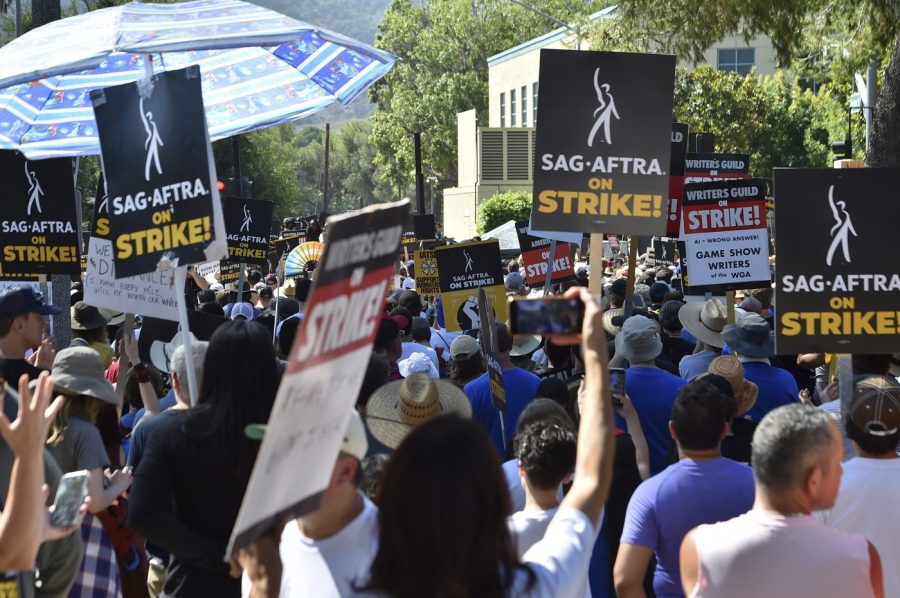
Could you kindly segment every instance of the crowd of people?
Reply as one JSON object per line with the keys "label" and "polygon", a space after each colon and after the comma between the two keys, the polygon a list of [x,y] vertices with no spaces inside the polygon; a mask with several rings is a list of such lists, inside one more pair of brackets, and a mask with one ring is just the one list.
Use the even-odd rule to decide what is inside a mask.
{"label": "crowd of people", "polygon": [[[192,307],[215,321],[212,334],[185,347],[178,335],[149,357],[139,351],[140,326],[128,332],[123,315],[89,305],[73,285],[70,347],[56,347],[47,333],[49,319],[62,313],[28,285],[0,294],[0,346],[5,402],[0,421],[0,596],[283,596],[554,596],[723,596],[900,596],[900,524],[891,499],[900,495],[900,372],[892,355],[853,355],[853,396],[840,397],[835,354],[775,355],[773,288],[742,291],[730,307],[721,297],[685,301],[677,267],[652,266],[646,256],[634,265],[631,291],[624,255],[578,266],[574,281],[553,285],[552,294],[584,302],[584,319],[579,337],[512,336],[505,323],[496,323],[496,359],[503,372],[505,408],[496,406],[483,352],[485,330],[448,331],[440,299],[417,293],[413,263],[398,263],[400,282],[386,299],[371,355],[328,485],[316,510],[271,530],[227,559],[227,547],[295,336],[303,320],[311,283],[306,277],[285,283],[252,271],[243,287],[223,284],[189,271],[187,290]],[[86,471],[87,490],[71,526],[51,524],[61,476]],[[504,262],[506,290],[512,299],[529,295],[518,258]],[[587,291],[591,276],[601,277],[602,296]],[[620,371],[625,384],[609,383]]]}

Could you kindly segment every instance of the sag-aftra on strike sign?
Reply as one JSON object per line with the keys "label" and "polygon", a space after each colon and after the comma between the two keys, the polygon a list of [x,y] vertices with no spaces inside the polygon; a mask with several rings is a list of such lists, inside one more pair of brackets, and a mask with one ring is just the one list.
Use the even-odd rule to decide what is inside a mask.
{"label": "sag-aftra on strike sign", "polygon": [[541,92],[538,99],[539,120],[537,129],[534,191],[531,224],[537,230],[592,232],[619,232],[643,235],[665,235],[671,149],[673,96],[675,57],[670,55],[542,50],[539,80]]}

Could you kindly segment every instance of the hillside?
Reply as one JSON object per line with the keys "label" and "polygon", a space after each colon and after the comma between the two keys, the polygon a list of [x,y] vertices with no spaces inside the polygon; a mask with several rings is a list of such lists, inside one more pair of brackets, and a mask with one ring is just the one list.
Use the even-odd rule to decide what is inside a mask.
{"label": "hillside", "polygon": [[[342,34],[363,42],[372,44],[379,25],[390,0],[250,0],[255,4],[277,11],[292,17]],[[363,94],[346,107],[334,106],[305,119],[297,122],[297,126],[321,126],[328,121],[335,127],[354,119],[367,119],[374,106],[367,101],[366,95]]]}

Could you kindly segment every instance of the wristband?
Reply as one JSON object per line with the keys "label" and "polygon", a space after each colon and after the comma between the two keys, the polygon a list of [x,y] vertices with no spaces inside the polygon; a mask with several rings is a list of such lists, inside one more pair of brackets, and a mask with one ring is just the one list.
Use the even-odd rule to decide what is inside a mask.
{"label": "wristband", "polygon": [[132,366],[133,370],[136,374],[138,382],[141,383],[150,382],[150,374],[149,369],[146,363],[137,363]]}

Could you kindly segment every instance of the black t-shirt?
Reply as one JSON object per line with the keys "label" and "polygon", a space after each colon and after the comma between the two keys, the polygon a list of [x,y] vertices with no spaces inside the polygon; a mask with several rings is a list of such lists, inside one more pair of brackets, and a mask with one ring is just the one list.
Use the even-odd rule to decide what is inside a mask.
{"label": "black t-shirt", "polygon": [[18,389],[18,381],[22,374],[28,374],[30,380],[36,379],[43,370],[30,364],[24,359],[11,359],[3,358],[3,378],[7,381],[11,388]]}
{"label": "black t-shirt", "polygon": [[[129,518],[134,529],[148,540],[170,552],[171,556],[164,591],[167,596],[195,596],[240,597],[242,582],[229,576],[229,568],[223,561],[229,537],[239,511],[248,480],[239,480],[227,468],[218,452],[216,439],[209,436],[201,437],[185,429],[184,423],[191,414],[187,411],[163,420],[148,438],[142,459],[136,470],[130,495]],[[174,513],[167,511],[170,499],[174,505]],[[196,414],[203,418],[209,414]]]}

